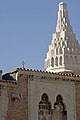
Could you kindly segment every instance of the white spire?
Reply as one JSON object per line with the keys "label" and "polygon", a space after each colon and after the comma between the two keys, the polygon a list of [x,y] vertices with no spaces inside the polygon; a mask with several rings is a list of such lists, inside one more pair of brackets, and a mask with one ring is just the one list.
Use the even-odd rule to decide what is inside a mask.
{"label": "white spire", "polygon": [[69,19],[68,17],[67,4],[62,2],[59,4],[58,18],[56,27],[56,31],[52,36],[52,42],[50,46],[49,45],[49,50],[47,54],[47,58],[45,60],[45,66],[47,71],[56,72],[70,71],[75,72],[73,71],[78,72],[80,71],[80,46],[77,40],[75,35],[72,30],[72,25],[71,27]]}

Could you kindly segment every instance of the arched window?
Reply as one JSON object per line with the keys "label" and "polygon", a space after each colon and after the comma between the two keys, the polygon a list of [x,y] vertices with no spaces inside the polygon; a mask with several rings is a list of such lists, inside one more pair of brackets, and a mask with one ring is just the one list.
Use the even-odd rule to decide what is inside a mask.
{"label": "arched window", "polygon": [[54,58],[52,56],[51,61],[51,66],[54,67]]}
{"label": "arched window", "polygon": [[58,55],[58,48],[56,48],[56,55]]}
{"label": "arched window", "polygon": [[46,120],[50,118],[51,114],[51,103],[50,103],[48,95],[46,93],[42,94],[41,99],[41,101],[39,102],[38,109],[38,120]]}
{"label": "arched window", "polygon": [[58,119],[59,120],[59,119],[62,120],[67,120],[67,113],[65,105],[63,101],[63,98],[59,93],[56,98],[56,102],[54,103],[54,107],[52,119],[54,120],[56,116],[56,120]]}
{"label": "arched window", "polygon": [[62,56],[60,56],[59,60],[59,64],[62,65]]}
{"label": "arched window", "polygon": [[73,57],[71,55],[70,59],[71,57],[71,64],[73,64]]}
{"label": "arched window", "polygon": [[41,97],[41,98],[42,101],[46,101],[46,103],[49,99],[47,94],[45,92]]}
{"label": "arched window", "polygon": [[75,64],[78,64],[77,56],[75,56]]}
{"label": "arched window", "polygon": [[55,60],[55,65],[58,66],[58,57],[56,57]]}
{"label": "arched window", "polygon": [[56,98],[57,103],[58,102],[62,102],[63,100],[63,98],[59,93]]}
{"label": "arched window", "polygon": [[58,46],[56,45],[58,44],[54,43],[54,47]]}
{"label": "arched window", "polygon": [[62,48],[59,48],[59,54],[62,54]]}

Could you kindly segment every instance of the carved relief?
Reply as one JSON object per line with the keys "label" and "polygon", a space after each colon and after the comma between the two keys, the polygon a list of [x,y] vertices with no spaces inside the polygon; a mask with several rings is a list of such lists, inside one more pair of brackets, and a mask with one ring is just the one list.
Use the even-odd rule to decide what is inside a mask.
{"label": "carved relief", "polygon": [[23,97],[21,93],[19,92],[12,92],[11,94],[11,98],[14,102],[17,98],[17,100],[23,99]]}
{"label": "carved relief", "polygon": [[56,98],[56,102],[54,103],[54,107],[52,115],[52,120],[67,120],[67,112],[65,108],[65,104],[64,104],[62,96],[59,94]]}
{"label": "carved relief", "polygon": [[41,98],[41,101],[39,103],[38,116],[38,120],[67,120],[67,113],[64,102],[63,103],[63,99],[61,95],[59,94],[58,96],[57,94],[56,101],[54,104],[54,109],[51,109],[51,102],[50,102],[47,94],[45,93],[44,93]]}
{"label": "carved relief", "polygon": [[49,100],[48,95],[45,93],[44,93],[41,98],[41,101],[39,103],[38,116],[38,120],[51,120],[51,104]]}

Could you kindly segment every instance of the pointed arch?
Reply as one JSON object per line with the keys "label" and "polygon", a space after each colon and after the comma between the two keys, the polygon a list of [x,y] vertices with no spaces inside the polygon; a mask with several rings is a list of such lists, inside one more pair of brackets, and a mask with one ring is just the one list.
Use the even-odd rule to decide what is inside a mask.
{"label": "pointed arch", "polygon": [[58,66],[58,57],[56,57],[55,60],[55,65]]}
{"label": "pointed arch", "polygon": [[63,100],[63,99],[62,95],[58,94],[56,98],[57,103],[58,102],[62,102]]}
{"label": "pointed arch", "polygon": [[59,48],[59,54],[62,54],[62,48]]}
{"label": "pointed arch", "polygon": [[60,118],[60,120],[67,120],[67,112],[64,102],[62,95],[58,94],[56,97],[56,102],[54,104],[53,117],[52,119],[54,120],[56,116],[56,120]]}
{"label": "pointed arch", "polygon": [[59,64],[62,65],[62,56],[60,56],[59,60]]}
{"label": "pointed arch", "polygon": [[58,55],[58,48],[56,48],[56,55]]}
{"label": "pointed arch", "polygon": [[75,57],[74,61],[75,59],[75,64],[78,64],[78,60],[76,55]]}
{"label": "pointed arch", "polygon": [[52,56],[51,61],[51,66],[54,67],[54,58]]}
{"label": "pointed arch", "polygon": [[44,120],[49,119],[49,118],[51,115],[51,105],[52,107],[50,100],[49,102],[49,98],[47,94],[45,93],[43,93],[41,97],[41,101],[39,102],[38,109],[38,120]]}
{"label": "pointed arch", "polygon": [[46,101],[46,103],[49,99],[48,95],[45,93],[43,93],[41,97],[42,102],[43,101]]}
{"label": "pointed arch", "polygon": [[73,57],[71,55],[70,60],[71,58],[71,64],[73,64]]}

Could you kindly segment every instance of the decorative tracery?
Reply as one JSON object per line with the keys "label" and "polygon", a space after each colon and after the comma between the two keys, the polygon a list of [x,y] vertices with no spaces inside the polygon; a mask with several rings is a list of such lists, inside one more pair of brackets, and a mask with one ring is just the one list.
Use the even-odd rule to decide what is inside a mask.
{"label": "decorative tracery", "polygon": [[63,97],[59,94],[58,96],[57,94],[56,101],[54,104],[53,114],[52,117],[53,115],[52,120],[67,120],[67,113],[65,105],[63,101]]}
{"label": "decorative tracery", "polygon": [[50,119],[51,120],[51,103],[50,103],[48,95],[45,93],[41,96],[41,101],[39,103],[38,116],[38,120],[49,120]]}
{"label": "decorative tracery", "polygon": [[49,98],[47,94],[45,93],[43,93],[41,97],[41,101],[39,102],[38,109],[38,120],[67,120],[67,114],[66,107],[64,103],[63,97],[59,94],[57,95],[56,100],[54,104],[53,110],[52,108],[51,101],[50,103]]}

